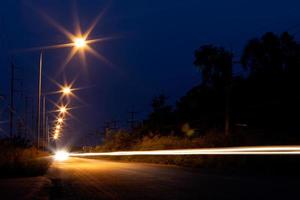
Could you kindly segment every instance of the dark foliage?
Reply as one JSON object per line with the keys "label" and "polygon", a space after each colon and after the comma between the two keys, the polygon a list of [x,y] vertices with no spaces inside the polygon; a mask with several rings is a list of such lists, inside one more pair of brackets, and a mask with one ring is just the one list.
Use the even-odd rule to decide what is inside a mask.
{"label": "dark foliage", "polygon": [[30,146],[30,143],[26,139],[19,138],[15,138],[1,139],[0,142],[0,152],[1,150],[0,159],[0,178],[4,177],[11,177],[32,176],[39,176],[45,174],[51,162],[51,160],[47,153],[40,151],[34,147]]}
{"label": "dark foliage", "polygon": [[[194,129],[197,134],[204,134],[210,130],[226,131],[226,122],[231,134],[246,130],[249,132],[254,131],[262,133],[269,136],[270,141],[292,141],[300,137],[297,133],[300,129],[297,120],[297,115],[300,110],[300,95],[299,91],[300,80],[298,77],[300,73],[300,46],[294,38],[288,33],[285,32],[279,35],[272,33],[266,33],[262,37],[249,40],[246,44],[239,62],[233,62],[233,54],[221,47],[217,47],[212,45],[204,45],[195,51],[195,58],[194,65],[201,72],[202,83],[189,90],[186,95],[179,99],[174,108],[166,104],[166,98],[162,95],[154,98],[152,104],[153,110],[141,128],[142,134],[146,134],[150,132],[162,134],[177,134],[181,135],[181,126],[187,123]],[[242,68],[247,75],[245,76],[232,76],[233,67]]]}
{"label": "dark foliage", "polygon": [[201,71],[202,77],[203,80],[202,85],[215,87],[223,87],[228,84],[231,80],[232,74],[232,70],[233,56],[232,54],[221,47],[216,47],[212,45],[205,45],[196,50],[195,53],[195,58],[194,65]]}
{"label": "dark foliage", "polygon": [[[300,95],[299,91],[300,81],[298,77],[300,73],[300,46],[290,34],[286,33],[279,35],[272,33],[266,33],[262,37],[249,40],[244,49],[239,62],[233,62],[233,55],[221,47],[206,45],[195,51],[195,67],[200,70],[203,82],[194,87],[184,96],[179,99],[173,108],[167,104],[167,98],[163,95],[154,98],[152,102],[152,111],[143,124],[135,129],[130,133],[118,132],[106,137],[106,143],[93,150],[98,151],[123,150],[123,149],[138,150],[173,149],[186,148],[265,145],[284,145],[299,144],[300,134],[300,129],[298,120],[300,111]],[[234,173],[246,172],[250,173],[293,175],[300,175],[298,170],[300,163],[297,156],[216,156],[132,156],[116,158],[131,161],[162,163],[219,169]],[[233,76],[232,72],[234,67],[243,69],[246,76]],[[229,131],[226,135],[226,123]]]}
{"label": "dark foliage", "polygon": [[151,106],[153,111],[154,112],[151,112],[147,120],[145,120],[143,129],[144,128],[147,132],[158,132],[161,134],[168,134],[171,132],[174,127],[174,121],[175,119],[173,109],[172,111],[172,106],[168,105],[167,104],[167,97],[163,95],[159,95],[159,96],[153,98]]}

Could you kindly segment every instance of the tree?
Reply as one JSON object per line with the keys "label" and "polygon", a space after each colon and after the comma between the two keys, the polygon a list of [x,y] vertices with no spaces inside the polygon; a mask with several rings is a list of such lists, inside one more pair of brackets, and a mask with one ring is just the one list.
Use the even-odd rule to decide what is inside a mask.
{"label": "tree", "polygon": [[294,72],[299,72],[300,67],[300,58],[299,60],[300,52],[300,47],[295,40],[289,33],[285,32],[278,36],[273,33],[269,32],[264,34],[261,38],[255,38],[249,41],[246,45],[243,51],[241,58],[241,63],[245,69],[250,70],[250,75],[259,77],[270,78],[282,77],[282,73],[289,72],[296,73]]}
{"label": "tree", "polygon": [[241,95],[244,100],[239,100],[245,104],[239,107],[249,107],[245,113],[255,127],[269,127],[278,130],[279,125],[280,126],[285,129],[293,124],[297,123],[294,117],[290,117],[291,113],[299,115],[300,107],[299,103],[300,99],[300,94],[298,93],[300,81],[299,82],[300,64],[300,46],[295,40],[293,36],[286,32],[279,34],[268,32],[260,37],[249,40],[244,49],[241,58],[241,64],[250,73],[246,83]]}
{"label": "tree", "polygon": [[172,110],[172,106],[166,104],[167,100],[167,98],[165,95],[161,94],[161,95],[154,97],[151,104],[152,108],[152,111],[147,119],[144,124],[147,127],[148,131],[158,131],[162,134],[171,132],[172,131],[174,120],[174,114]]}
{"label": "tree", "polygon": [[232,75],[233,55],[221,47],[216,47],[212,45],[204,45],[195,51],[195,58],[194,65],[201,71],[204,85],[215,87],[219,88],[224,89],[225,93],[225,134],[228,135],[229,133],[230,123],[229,119],[230,115],[230,96],[232,79]]}
{"label": "tree", "polygon": [[213,86],[220,86],[224,84],[228,85],[231,81],[232,77],[232,66],[233,60],[232,62],[233,57],[232,53],[228,52],[224,48],[220,47],[216,47],[212,45],[205,45],[196,50],[195,53],[195,58],[194,65],[201,71],[203,82],[204,85]]}

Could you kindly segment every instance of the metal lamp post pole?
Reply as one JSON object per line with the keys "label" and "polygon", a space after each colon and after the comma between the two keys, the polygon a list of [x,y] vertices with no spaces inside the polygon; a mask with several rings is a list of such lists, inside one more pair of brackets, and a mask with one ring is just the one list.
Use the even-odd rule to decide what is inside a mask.
{"label": "metal lamp post pole", "polygon": [[46,124],[45,126],[46,130],[46,134],[47,146],[49,149],[49,138],[50,140],[49,135],[49,127],[48,123],[49,119],[47,114],[46,119]]}
{"label": "metal lamp post pole", "polygon": [[45,147],[46,145],[46,95],[43,95],[43,108],[42,123],[42,146]]}
{"label": "metal lamp post pole", "polygon": [[42,65],[43,57],[43,53],[42,50],[40,54],[39,65],[39,70],[38,74],[39,72],[38,84],[38,88],[37,105],[37,122],[36,126],[37,126],[36,130],[37,144],[37,148],[39,148],[40,144],[40,127],[41,129],[40,125],[41,121],[40,120],[41,115],[40,114],[41,97],[42,83]]}

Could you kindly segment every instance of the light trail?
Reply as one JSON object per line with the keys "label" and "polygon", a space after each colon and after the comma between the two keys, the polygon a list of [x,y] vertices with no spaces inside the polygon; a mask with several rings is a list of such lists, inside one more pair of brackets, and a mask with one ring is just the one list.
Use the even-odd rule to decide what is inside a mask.
{"label": "light trail", "polygon": [[163,150],[138,151],[128,151],[106,152],[80,153],[69,153],[70,156],[77,157],[100,156],[122,156],[145,155],[296,155],[300,154],[300,146],[250,146],[248,147],[235,147],[213,148],[187,149]]}

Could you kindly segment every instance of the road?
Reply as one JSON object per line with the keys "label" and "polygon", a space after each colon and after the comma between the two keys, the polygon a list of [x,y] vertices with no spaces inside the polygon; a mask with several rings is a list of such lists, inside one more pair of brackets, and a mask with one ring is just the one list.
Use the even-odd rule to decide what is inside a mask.
{"label": "road", "polygon": [[148,164],[115,162],[102,160],[79,158],[70,158],[69,160],[61,162],[54,162],[47,176],[52,182],[50,189],[50,199],[128,199],[132,200],[161,199],[171,200],[180,199],[255,199],[293,199],[298,198],[298,184],[297,180],[291,180],[287,178],[275,178],[233,177],[208,174],[199,170],[171,166]]}
{"label": "road", "polygon": [[47,190],[46,189],[50,187],[51,187],[51,183],[49,179],[47,177],[41,176],[37,176],[39,177],[32,177],[12,178],[0,179],[0,199],[7,200],[21,200],[19,199],[30,200],[35,199],[39,200],[44,199],[49,199],[49,195]]}

